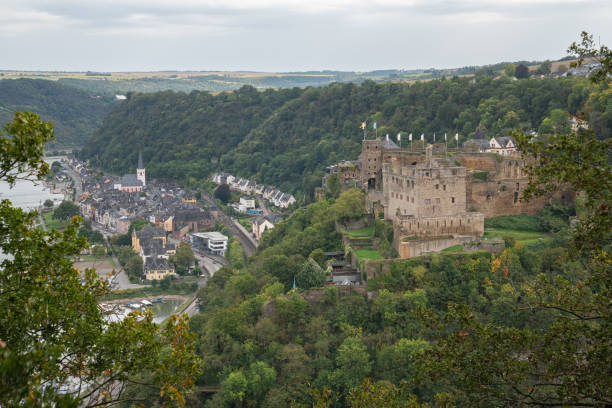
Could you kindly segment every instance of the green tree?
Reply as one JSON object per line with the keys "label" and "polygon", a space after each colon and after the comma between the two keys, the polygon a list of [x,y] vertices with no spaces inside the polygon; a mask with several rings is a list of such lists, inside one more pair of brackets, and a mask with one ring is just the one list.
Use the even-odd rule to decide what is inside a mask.
{"label": "green tree", "polygon": [[[142,218],[135,218],[130,225],[128,233],[130,237],[133,231],[139,231],[143,228],[148,225],[153,225],[153,224],[146,220]],[[131,242],[131,237],[130,239],[130,244]]]}
{"label": "green tree", "polygon": [[215,189],[214,193],[214,197],[222,201],[223,203],[227,204],[231,198],[231,194],[230,190],[229,185],[225,184],[221,184]]}
{"label": "green tree", "polygon": [[[71,262],[86,246],[86,239],[77,237],[79,219],[74,219],[62,233],[31,229],[37,214],[12,207],[7,199],[0,202],[0,250],[10,257],[3,261],[0,273],[0,392],[0,406],[92,406],[111,405],[123,400],[122,388],[133,381],[140,381],[155,388],[165,401],[180,405],[184,402],[184,395],[193,385],[193,378],[199,374],[201,365],[193,350],[193,335],[189,333],[185,319],[172,318],[162,330],[153,322],[151,313],[132,315],[119,322],[107,322],[97,303],[110,290],[91,268],[80,273]],[[4,127],[9,136],[1,135],[0,144],[0,177],[12,185],[20,174],[27,173],[41,179],[49,170],[42,159],[44,143],[53,139],[52,124],[43,122],[34,114],[17,112],[13,122]],[[60,385],[67,384],[82,384],[68,393],[59,393]],[[146,372],[146,380],[141,379]]]}
{"label": "green tree", "polygon": [[52,200],[48,199],[43,203],[44,207],[48,208],[52,208],[54,204]]}
{"label": "green tree", "polygon": [[516,66],[514,64],[510,63],[504,66],[504,72],[506,76],[510,77],[514,77],[515,75]]}
{"label": "green tree", "polygon": [[80,211],[79,207],[75,204],[69,201],[64,201],[53,211],[53,218],[60,220],[67,220],[79,215]]}
{"label": "green tree", "polygon": [[600,45],[598,49],[593,39],[593,35],[583,31],[581,34],[581,41],[572,43],[568,49],[568,53],[578,57],[578,65],[580,65],[584,62],[585,58],[592,58],[603,66],[589,78],[594,82],[605,82],[607,77],[612,71],[612,50],[605,45]]}
{"label": "green tree", "polygon": [[551,69],[552,65],[551,61],[547,60],[543,62],[542,62],[536,70],[536,74],[541,75],[547,75],[551,73]]}
{"label": "green tree", "polygon": [[556,133],[569,133],[570,131],[569,115],[566,111],[559,109],[552,109],[550,116],[553,128]]}
{"label": "green tree", "polygon": [[302,266],[296,275],[295,279],[297,287],[300,289],[309,289],[313,287],[322,287],[325,282],[325,272],[313,258],[309,258]]}
{"label": "green tree", "polygon": [[182,241],[176,249],[176,254],[170,257],[170,261],[176,266],[177,270],[181,271],[186,272],[190,266],[195,262],[195,256],[192,249],[190,244]]}
{"label": "green tree", "polygon": [[339,196],[342,189],[342,188],[338,174],[332,174],[327,178],[327,182],[326,186],[330,197],[335,198]]}
{"label": "green tree", "polygon": [[221,384],[223,395],[227,401],[232,402],[238,403],[243,401],[247,394],[248,388],[248,383],[247,378],[241,370],[230,373],[229,375]]}
{"label": "green tree", "polygon": [[523,64],[521,64],[517,66],[515,72],[515,77],[518,79],[524,79],[529,77],[529,71],[528,67]]}
{"label": "green tree", "polygon": [[333,211],[339,221],[346,218],[356,218],[365,215],[364,194],[361,190],[355,189],[351,189],[342,193],[333,206]]}
{"label": "green tree", "polygon": [[370,357],[360,337],[351,336],[346,338],[340,346],[337,353],[336,362],[337,369],[331,374],[331,379],[333,383],[337,384],[338,388],[344,390],[348,391],[358,386],[362,382],[365,377],[369,375],[371,368]]}

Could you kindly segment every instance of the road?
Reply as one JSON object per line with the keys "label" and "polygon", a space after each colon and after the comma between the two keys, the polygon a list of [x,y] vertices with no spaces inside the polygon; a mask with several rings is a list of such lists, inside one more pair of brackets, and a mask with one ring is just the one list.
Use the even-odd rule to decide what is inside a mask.
{"label": "road", "polygon": [[233,220],[223,212],[221,208],[219,208],[215,201],[210,197],[206,191],[200,189],[201,196],[203,201],[210,206],[210,209],[217,211],[219,214],[219,219],[237,239],[241,244],[247,257],[249,257],[256,248],[254,241],[247,232],[245,235],[244,228],[241,229],[237,227]]}
{"label": "road", "polygon": [[[116,266],[116,274],[114,280],[116,285],[113,289],[119,290],[128,289],[133,289],[145,287],[147,285],[134,284],[130,282],[126,272],[121,266],[118,259],[114,253],[110,256]],[[92,229],[96,230],[102,233],[104,237],[107,242],[107,247],[110,248],[110,243],[107,241],[112,234],[99,226],[92,222]]]}
{"label": "road", "polygon": [[203,255],[195,251],[194,252],[195,257],[198,261],[199,265],[206,274],[211,277],[224,265],[219,262],[206,255]]}
{"label": "road", "polygon": [[74,190],[75,196],[74,194],[75,199],[81,196],[83,192],[81,179],[77,172],[71,167],[67,165],[63,167],[65,168],[67,174],[73,179],[74,183]]}
{"label": "road", "polygon": [[257,195],[257,200],[260,207],[263,211],[263,215],[265,216],[269,216],[271,214],[264,200],[261,196]]}

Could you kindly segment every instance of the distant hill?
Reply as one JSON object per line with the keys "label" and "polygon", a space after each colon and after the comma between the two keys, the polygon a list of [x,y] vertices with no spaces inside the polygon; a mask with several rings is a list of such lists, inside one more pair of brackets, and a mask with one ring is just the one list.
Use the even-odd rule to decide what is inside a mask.
{"label": "distant hill", "polygon": [[[250,85],[258,89],[275,88],[286,88],[316,86],[325,86],[335,82],[350,82],[358,84],[368,80],[379,82],[407,82],[457,76],[476,75],[481,72],[500,73],[507,62],[490,65],[442,69],[389,69],[364,72],[325,70],[321,71],[291,72],[279,73],[239,71],[240,72],[176,71],[144,72],[59,72],[33,71],[0,71],[0,78],[22,78],[47,79],[84,90],[96,95],[106,95],[123,94],[129,92],[155,92],[169,90],[180,92],[190,92],[194,90],[216,92],[236,90],[245,85]],[[535,67],[540,62],[518,61],[514,65],[523,64]]]}
{"label": "distant hill", "polygon": [[0,81],[0,124],[4,124],[12,120],[14,111],[28,110],[37,113],[45,120],[53,122],[57,141],[49,147],[80,147],[100,126],[105,115],[111,108],[114,98],[106,97],[95,97],[82,90],[63,85],[57,82],[39,79],[5,79]]}
{"label": "distant hill", "polygon": [[138,152],[142,148],[148,174],[153,177],[166,177],[197,184],[214,171],[221,169],[268,184],[274,184],[282,190],[309,196],[320,182],[324,167],[343,159],[354,159],[358,156],[363,135],[358,126],[366,119],[368,125],[368,136],[373,137],[372,123],[377,121],[379,137],[389,133],[393,138],[399,132],[417,137],[423,132],[430,142],[435,131],[440,141],[446,131],[450,135],[461,133],[460,143],[472,135],[479,124],[486,128],[489,136],[505,134],[513,128],[537,129],[545,117],[555,108],[573,112],[583,107],[592,86],[585,80],[571,78],[515,80],[482,76],[475,79],[465,78],[419,82],[413,84],[365,82],[361,85],[336,83],[328,86],[303,89],[257,91],[254,87],[244,87],[237,91],[215,95],[206,92],[178,93],[169,91],[153,94],[131,94],[108,115],[98,133],[90,140],[81,153],[82,158],[93,160],[107,170],[119,173],[134,169]]}

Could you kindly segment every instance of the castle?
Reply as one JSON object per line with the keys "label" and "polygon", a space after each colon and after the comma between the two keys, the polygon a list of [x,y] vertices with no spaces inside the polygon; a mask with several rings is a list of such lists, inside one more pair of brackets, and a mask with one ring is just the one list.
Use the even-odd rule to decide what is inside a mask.
{"label": "castle", "polygon": [[[502,155],[491,153],[467,152],[460,149],[447,149],[443,142],[425,147],[422,141],[415,143],[414,149],[399,148],[391,139],[363,139],[359,161],[342,163],[328,167],[324,182],[332,174],[337,174],[340,182],[346,187],[356,186],[366,191],[366,210],[394,224],[394,246],[402,259],[440,251],[448,247],[477,240],[484,234],[484,219],[503,215],[534,214],[541,210],[551,197],[544,197],[525,202],[520,200],[522,192],[528,183],[528,178],[525,172],[526,163],[517,153]],[[566,204],[573,204],[573,194],[567,190],[552,195]]]}

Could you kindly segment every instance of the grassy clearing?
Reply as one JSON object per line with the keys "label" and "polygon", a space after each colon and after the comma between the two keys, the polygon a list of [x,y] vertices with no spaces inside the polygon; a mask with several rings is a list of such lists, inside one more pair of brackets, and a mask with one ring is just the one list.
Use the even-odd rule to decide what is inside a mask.
{"label": "grassy clearing", "polygon": [[52,216],[53,212],[48,212],[43,214],[42,213],[43,218],[48,230],[50,230],[54,229],[60,231],[66,228],[70,221],[71,220],[65,220],[65,221],[54,219]]}
{"label": "grassy clearing", "polygon": [[518,241],[536,240],[539,238],[548,238],[550,237],[547,233],[528,231],[507,229],[497,228],[486,228],[484,236],[486,238],[500,238],[509,237],[513,238]]}
{"label": "grassy clearing", "polygon": [[374,235],[374,226],[370,226],[359,229],[353,230],[347,230],[346,233],[350,238],[372,238]]}
{"label": "grassy clearing", "polygon": [[379,260],[383,259],[383,258],[379,252],[375,249],[370,248],[366,248],[364,249],[360,249],[355,251],[356,254],[359,261],[363,259],[375,260]]}
{"label": "grassy clearing", "polygon": [[442,252],[462,252],[464,248],[463,245],[455,245],[442,250]]}

